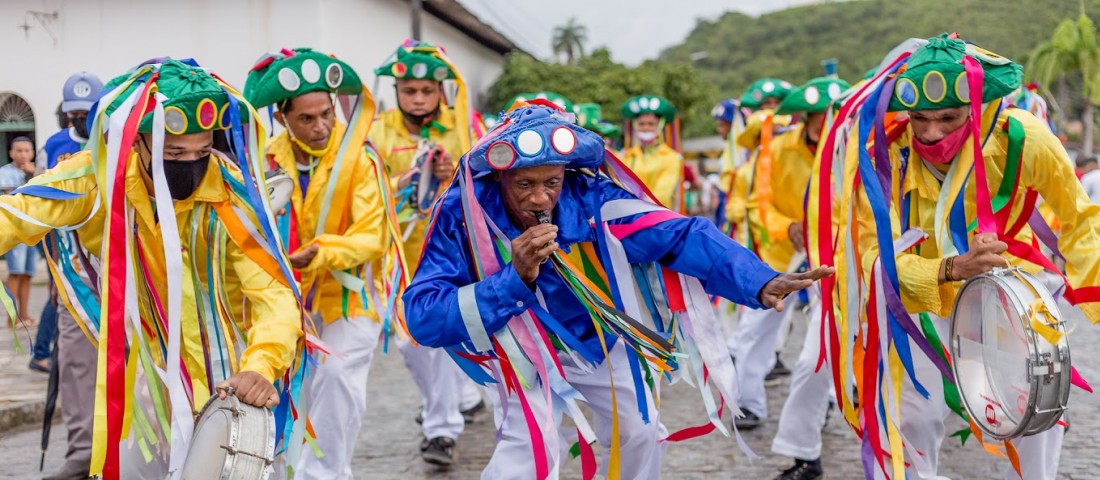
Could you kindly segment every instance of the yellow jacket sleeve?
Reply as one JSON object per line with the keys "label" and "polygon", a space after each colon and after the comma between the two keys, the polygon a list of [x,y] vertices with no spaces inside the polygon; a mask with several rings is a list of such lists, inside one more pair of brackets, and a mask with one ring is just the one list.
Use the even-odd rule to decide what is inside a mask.
{"label": "yellow jacket sleeve", "polygon": [[728,194],[732,189],[734,183],[737,170],[733,164],[733,156],[730,150],[730,146],[727,144],[719,158],[720,169],[719,178],[719,189]]}
{"label": "yellow jacket sleeve", "polygon": [[742,224],[746,219],[747,205],[751,173],[754,166],[754,162],[750,161],[738,168],[735,173],[733,188],[727,197],[726,214],[727,220],[732,224]]}
{"label": "yellow jacket sleeve", "polygon": [[249,316],[251,323],[247,335],[247,346],[241,357],[240,370],[257,372],[272,382],[281,377],[296,355],[299,341],[303,334],[301,326],[301,311],[290,288],[281,283],[247,257],[233,242],[229,242],[228,259],[240,282],[240,290],[249,301]]}
{"label": "yellow jacket sleeve", "polygon": [[31,184],[44,185],[73,193],[84,194],[80,197],[68,200],[54,200],[19,194],[0,195],[0,234],[0,252],[6,252],[15,246],[21,244],[36,244],[52,229],[22,219],[14,212],[18,212],[43,224],[59,227],[79,224],[91,214],[98,193],[87,154],[62,163],[41,176],[32,180]]}
{"label": "yellow jacket sleeve", "polygon": [[349,225],[343,234],[322,234],[308,243],[318,245],[318,253],[304,271],[327,270],[344,270],[375,261],[385,253],[388,245],[388,232],[386,228],[386,208],[382,200],[377,175],[367,154],[361,151],[358,157],[350,216]]}
{"label": "yellow jacket sleeve", "polygon": [[[1030,115],[1018,114],[1014,115],[1025,127],[1026,139],[1021,166],[1021,183],[1037,191],[1055,214],[1061,228],[1058,246],[1066,260],[1066,274],[1073,288],[1100,287],[1100,206],[1092,203],[1075,175],[1067,154],[1058,139],[1037,119]],[[1092,323],[1100,322],[1100,303],[1090,302],[1079,305]]]}

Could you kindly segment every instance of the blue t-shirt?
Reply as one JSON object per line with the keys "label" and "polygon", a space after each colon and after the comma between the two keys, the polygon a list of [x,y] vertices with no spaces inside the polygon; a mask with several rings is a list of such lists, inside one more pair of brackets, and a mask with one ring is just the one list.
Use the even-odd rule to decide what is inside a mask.
{"label": "blue t-shirt", "polygon": [[60,131],[51,136],[46,142],[42,149],[45,156],[46,168],[50,169],[55,167],[59,161],[63,160],[83,149],[83,142],[77,140],[72,128],[68,128]]}

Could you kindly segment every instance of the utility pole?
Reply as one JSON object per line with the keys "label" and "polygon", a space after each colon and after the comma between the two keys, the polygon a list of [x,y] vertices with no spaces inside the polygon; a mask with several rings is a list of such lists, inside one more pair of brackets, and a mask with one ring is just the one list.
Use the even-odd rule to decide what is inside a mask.
{"label": "utility pole", "polygon": [[420,20],[422,9],[422,0],[410,0],[411,6],[411,24],[412,32],[411,38],[419,40],[421,39],[421,24]]}

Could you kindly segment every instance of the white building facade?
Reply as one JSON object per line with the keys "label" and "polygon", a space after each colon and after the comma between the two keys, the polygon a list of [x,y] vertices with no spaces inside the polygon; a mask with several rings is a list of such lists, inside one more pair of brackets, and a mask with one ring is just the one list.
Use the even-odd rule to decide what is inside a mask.
{"label": "white building facade", "polygon": [[[351,64],[372,90],[375,83],[374,71],[402,41],[412,36],[413,12],[419,2],[404,0],[4,0],[0,5],[0,64],[6,66],[0,78],[0,164],[7,163],[7,142],[16,135],[32,133],[38,146],[59,128],[55,112],[61,100],[61,89],[68,75],[84,70],[98,75],[104,82],[146,59],[164,56],[191,57],[241,89],[248,71],[263,53],[281,48],[310,47],[334,55]],[[421,39],[443,46],[468,83],[474,108],[482,106],[488,89],[501,72],[505,53],[516,48],[509,40],[474,17],[455,0],[423,0],[420,17]],[[392,79],[382,78],[374,95],[388,109],[395,105]]]}

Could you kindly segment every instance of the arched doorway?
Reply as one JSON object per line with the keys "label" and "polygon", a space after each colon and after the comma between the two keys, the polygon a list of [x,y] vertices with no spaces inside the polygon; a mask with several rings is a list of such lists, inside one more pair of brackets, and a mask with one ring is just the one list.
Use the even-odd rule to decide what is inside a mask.
{"label": "arched doorway", "polygon": [[[27,101],[17,94],[10,92],[1,92],[0,97],[0,165],[10,163],[9,153],[9,145],[11,140],[19,136],[26,136],[35,141],[35,123],[33,110]],[[36,148],[38,148],[37,142],[35,142]]]}

